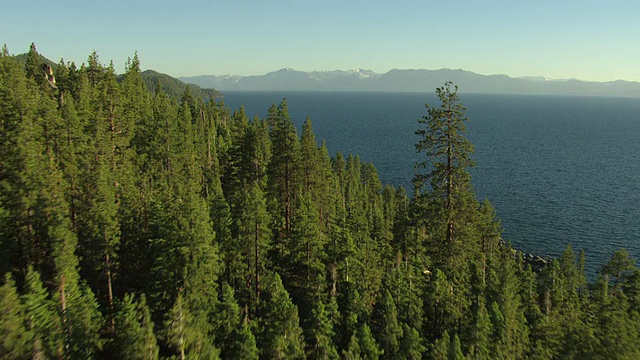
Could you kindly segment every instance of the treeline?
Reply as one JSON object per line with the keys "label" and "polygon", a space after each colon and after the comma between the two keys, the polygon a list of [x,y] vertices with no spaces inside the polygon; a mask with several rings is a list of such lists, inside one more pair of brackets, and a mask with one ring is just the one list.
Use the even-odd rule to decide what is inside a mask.
{"label": "treeline", "polygon": [[0,274],[0,357],[8,359],[155,359],[159,358],[202,359],[595,359],[640,358],[640,273],[623,249],[614,255],[594,284],[588,284],[584,272],[584,253],[577,255],[570,249],[539,272],[534,272],[519,253],[500,243],[500,226],[489,203],[476,201],[467,170],[472,164],[473,147],[464,136],[464,110],[451,83],[436,89],[442,103],[420,120],[418,151],[424,152],[424,162],[417,165],[415,196],[381,183],[374,166],[354,156],[331,155],[324,144],[319,146],[308,118],[299,137],[284,100],[270,108],[266,117],[249,119],[242,108],[232,112],[220,101],[204,101],[187,90],[177,99],[158,89],[147,91],[137,56],[128,61],[124,78],[119,82],[112,66],[102,65],[94,52],[81,67],[60,61],[52,84],[33,45],[23,67],[4,47],[0,57]]}

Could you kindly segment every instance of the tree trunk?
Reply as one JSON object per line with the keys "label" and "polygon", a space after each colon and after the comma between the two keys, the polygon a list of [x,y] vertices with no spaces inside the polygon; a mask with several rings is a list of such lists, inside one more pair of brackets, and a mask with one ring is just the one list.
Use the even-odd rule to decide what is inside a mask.
{"label": "tree trunk", "polygon": [[255,244],[254,248],[255,252],[255,287],[256,303],[256,307],[258,306],[259,302],[260,291],[260,287],[259,280],[260,282],[259,265],[259,243],[258,245],[259,237],[259,226],[258,222],[256,222],[255,227]]}
{"label": "tree trunk", "polygon": [[452,137],[451,120],[451,113],[448,116],[447,150],[447,209],[451,211],[451,199],[453,184],[452,168],[453,168],[452,164],[453,152],[453,145],[451,141]]}
{"label": "tree trunk", "polygon": [[[110,259],[109,253],[107,248],[105,252],[105,260],[106,272],[108,292],[108,300],[109,308],[111,313],[110,315],[110,319],[111,331],[114,332],[115,330],[115,316],[113,302],[113,296],[112,279]],[[106,234],[105,235],[105,241],[107,241]],[[108,247],[108,241],[107,244]]]}

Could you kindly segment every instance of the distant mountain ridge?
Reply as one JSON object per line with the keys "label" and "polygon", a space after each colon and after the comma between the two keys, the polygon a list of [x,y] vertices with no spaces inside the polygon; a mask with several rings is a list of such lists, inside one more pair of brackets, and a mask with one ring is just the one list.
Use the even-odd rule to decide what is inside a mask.
{"label": "distant mountain ridge", "polygon": [[195,84],[189,84],[172,77],[169,75],[157,72],[149,69],[142,72],[141,75],[149,91],[155,92],[158,86],[167,94],[172,97],[179,99],[184,95],[187,87],[189,88],[192,94],[205,100],[207,100],[221,96],[220,92],[218,90],[211,88],[203,88]]}
{"label": "distant mountain ridge", "polygon": [[197,85],[204,88],[214,88],[220,91],[340,91],[414,92],[432,92],[434,88],[449,80],[458,85],[461,92],[472,93],[552,94],[563,95],[587,95],[640,97],[640,83],[621,80],[606,82],[595,82],[572,79],[566,80],[553,80],[542,77],[527,77],[513,78],[506,75],[483,75],[463,70],[442,69],[438,70],[414,69],[395,69],[383,74],[376,73],[369,70],[359,69],[347,71],[342,70],[305,72],[288,68],[284,68],[264,75],[247,76],[227,75],[206,75],[177,78],[183,82]]}

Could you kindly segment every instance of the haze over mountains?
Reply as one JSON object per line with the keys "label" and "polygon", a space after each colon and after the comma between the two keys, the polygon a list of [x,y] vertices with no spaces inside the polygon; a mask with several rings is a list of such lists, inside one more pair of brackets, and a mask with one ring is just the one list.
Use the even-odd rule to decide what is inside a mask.
{"label": "haze over mountains", "polygon": [[178,78],[187,83],[195,84],[203,88],[214,88],[220,91],[364,91],[391,92],[431,92],[446,81],[450,80],[460,87],[460,92],[473,93],[553,94],[564,95],[640,96],[640,83],[621,80],[606,82],[592,82],[573,79],[563,80],[553,80],[540,77],[529,77],[513,78],[506,75],[481,75],[469,71],[445,69],[435,70],[403,70],[395,69],[383,74],[361,69],[346,71],[317,71],[307,72],[284,68],[264,75],[250,76],[222,75],[206,75]]}

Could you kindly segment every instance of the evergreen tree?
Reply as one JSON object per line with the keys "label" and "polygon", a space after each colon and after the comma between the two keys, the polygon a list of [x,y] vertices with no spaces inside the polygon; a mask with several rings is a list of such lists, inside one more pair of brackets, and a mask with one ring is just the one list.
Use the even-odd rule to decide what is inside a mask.
{"label": "evergreen tree", "polygon": [[143,295],[137,303],[132,294],[127,294],[122,301],[119,302],[117,312],[115,318],[115,327],[113,349],[113,354],[120,359],[158,359],[158,349],[155,336],[153,332],[154,325],[151,320],[149,311],[146,305],[144,296]]}
{"label": "evergreen tree", "polygon": [[309,329],[311,333],[311,336],[307,336],[308,341],[307,359],[338,359],[339,357],[335,346],[333,342],[334,335],[333,325],[326,310],[325,306],[321,301],[317,301],[316,306],[312,311]]}
{"label": "evergreen tree", "polygon": [[56,308],[56,304],[50,299],[46,289],[44,288],[39,274],[30,267],[27,270],[25,282],[25,293],[22,297],[28,326],[33,333],[33,337],[31,343],[31,352],[35,358],[58,358],[63,357],[65,336],[62,327],[61,319]]}
{"label": "evergreen tree", "polygon": [[23,307],[21,303],[13,279],[8,273],[4,280],[4,285],[0,287],[0,357],[8,359],[26,359],[30,358],[30,343],[33,335],[29,331],[25,325],[25,316]]}
{"label": "evergreen tree", "polygon": [[361,354],[360,356],[360,351],[358,339],[356,334],[355,333],[351,336],[347,349],[343,350],[342,357],[346,360],[358,360],[362,359]]}
{"label": "evergreen tree", "polygon": [[370,359],[375,360],[384,354],[384,350],[380,349],[374,338],[370,328],[367,324],[363,324],[358,330],[358,336],[360,352],[364,359]]}
{"label": "evergreen tree", "polygon": [[449,360],[449,354],[451,346],[451,339],[449,333],[445,330],[440,338],[437,339],[433,345],[432,350],[432,359],[437,360]]}
{"label": "evergreen tree", "polygon": [[416,329],[403,324],[403,336],[402,341],[400,345],[400,350],[399,357],[404,359],[408,359],[415,360],[422,359],[425,352],[427,348],[423,345],[423,341],[419,333]]}
{"label": "evergreen tree", "polygon": [[390,292],[386,289],[376,304],[372,317],[372,321],[374,333],[384,352],[385,358],[392,359],[399,358],[400,348],[403,335],[403,326],[398,322],[396,306]]}
{"label": "evergreen tree", "polygon": [[[298,171],[299,142],[295,127],[289,116],[286,99],[283,99],[278,107],[272,106],[269,110],[267,120],[271,129],[270,136],[272,147],[272,155],[268,168],[269,190],[270,198],[273,202],[272,209],[272,217],[276,225],[276,232],[279,238],[287,238],[291,230],[294,203],[298,181]],[[282,258],[286,257],[287,253],[278,255]]]}
{"label": "evergreen tree", "polygon": [[247,315],[248,314],[244,314],[244,319],[242,319],[244,311],[241,310],[234,298],[234,291],[229,285],[225,284],[222,289],[220,306],[216,335],[216,340],[221,348],[221,355],[223,358],[238,359],[258,359],[258,350],[256,344],[256,340],[250,328]]}
{"label": "evergreen tree", "polygon": [[27,53],[27,59],[25,65],[25,70],[27,78],[35,80],[37,84],[41,83],[40,79],[44,78],[44,74],[42,71],[41,66],[40,55],[37,50],[36,45],[32,42],[29,50]]}
{"label": "evergreen tree", "polygon": [[286,100],[270,108],[266,118],[249,120],[243,108],[232,114],[222,101],[204,101],[189,89],[174,100],[157,88],[153,96],[147,91],[137,55],[128,60],[124,75],[116,75],[113,64],[104,66],[95,51],[80,68],[63,60],[57,66],[55,84],[33,43],[23,65],[3,47],[0,59],[0,274],[6,274],[0,290],[0,357],[22,359],[157,358],[162,355],[183,358],[228,358],[401,359],[610,359],[640,359],[640,271],[624,249],[614,253],[593,284],[586,282],[584,252],[577,256],[571,247],[535,272],[519,252],[501,243],[500,224],[489,201],[478,204],[469,182],[473,148],[465,137],[466,118],[454,85],[448,82],[436,90],[441,105],[427,108],[416,149],[426,155],[417,166],[415,198],[410,199],[404,189],[383,186],[374,166],[353,155],[330,157],[325,143],[318,147],[310,118],[304,122],[300,139],[288,112]]}
{"label": "evergreen tree", "polygon": [[436,89],[436,93],[441,103],[439,107],[427,106],[428,114],[417,121],[426,126],[416,131],[420,138],[416,146],[416,151],[425,153],[426,159],[417,163],[416,170],[424,169],[425,173],[417,171],[414,177],[414,183],[421,195],[419,199],[424,213],[419,215],[427,216],[428,238],[435,250],[434,256],[437,264],[448,272],[456,270],[460,264],[466,263],[471,246],[475,243],[469,227],[475,212],[475,200],[471,189],[470,176],[467,169],[475,164],[472,159],[473,145],[465,138],[466,126],[465,109],[461,103],[457,94],[457,87],[447,81],[443,86]]}
{"label": "evergreen tree", "polygon": [[[625,250],[621,250],[614,253],[610,261],[602,267],[601,272],[604,275],[599,278],[594,292],[595,327],[594,335],[597,344],[594,348],[593,358],[630,359],[639,357],[639,349],[635,345],[640,339],[640,330],[636,316],[630,316],[628,309],[629,305],[626,295],[621,291],[623,279],[634,272],[633,261]],[[609,277],[613,278],[612,287]]]}
{"label": "evergreen tree", "polygon": [[475,322],[470,339],[469,354],[468,354],[470,358],[481,360],[487,360],[491,359],[491,344],[490,342],[493,331],[489,315],[486,308],[484,297],[481,297],[476,306]]}
{"label": "evergreen tree", "polygon": [[302,312],[306,318],[311,312],[309,305],[324,292],[325,285],[323,279],[325,270],[324,263],[326,256],[324,249],[326,239],[319,229],[319,218],[317,210],[307,195],[297,197],[295,208],[295,214],[292,221],[291,243],[288,247],[289,256],[286,260],[289,267],[286,272],[287,283],[292,290],[292,295],[303,307]]}
{"label": "evergreen tree", "polygon": [[378,358],[384,354],[383,350],[379,349],[378,345],[372,335],[371,330],[367,324],[363,324],[358,328],[357,332],[352,335],[348,348],[343,353],[343,359],[380,359]]}
{"label": "evergreen tree", "polygon": [[219,351],[215,346],[209,337],[207,332],[202,330],[202,321],[207,319],[198,318],[189,308],[189,304],[185,300],[182,292],[180,292],[165,324],[167,341],[180,359],[196,358],[209,359],[219,359]]}
{"label": "evergreen tree", "polygon": [[454,334],[452,341],[451,341],[448,355],[448,359],[451,360],[462,360],[466,359],[466,358],[462,352],[460,340],[457,334]]}
{"label": "evergreen tree", "polygon": [[238,278],[246,284],[245,293],[248,293],[247,301],[254,313],[260,301],[260,295],[262,288],[261,281],[261,277],[265,275],[267,267],[269,263],[267,255],[271,248],[271,234],[268,227],[270,220],[265,201],[260,187],[255,184],[250,187],[248,194],[244,200],[242,216],[238,221],[238,236],[235,256],[241,255],[243,265],[241,273],[235,273],[231,275],[234,280]]}
{"label": "evergreen tree", "polygon": [[304,358],[304,345],[303,332],[299,325],[299,320],[297,307],[291,302],[288,292],[286,291],[278,274],[265,275],[265,295],[262,300],[260,333],[258,337],[258,342],[262,357],[273,359],[293,359]]}
{"label": "evergreen tree", "polygon": [[23,174],[33,158],[26,155],[30,144],[29,137],[25,134],[31,131],[31,115],[35,106],[34,100],[28,88],[24,70],[15,58],[8,55],[8,51],[4,51],[0,58],[0,139],[0,163],[4,164],[0,168],[0,205],[3,220],[0,224],[0,246],[2,246],[0,269],[3,274],[15,268],[24,268],[32,257],[30,249],[35,250],[29,231],[31,223],[28,216],[31,211],[29,204],[32,199],[32,194],[27,191],[29,182],[34,179]]}
{"label": "evergreen tree", "polygon": [[508,250],[503,250],[502,259],[496,263],[495,274],[493,266],[491,269],[491,282],[488,286],[490,291],[495,291],[494,299],[491,310],[492,323],[494,331],[494,341],[493,343],[498,355],[508,356],[514,358],[523,358],[527,350],[529,341],[529,335],[518,290],[520,285],[516,276],[517,270],[515,261]]}
{"label": "evergreen tree", "polygon": [[231,334],[231,338],[233,341],[227,351],[227,358],[232,359],[240,359],[255,360],[259,359],[259,350],[257,347],[256,340],[247,321],[246,320],[241,323],[239,330],[238,328]]}

